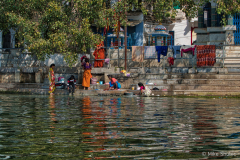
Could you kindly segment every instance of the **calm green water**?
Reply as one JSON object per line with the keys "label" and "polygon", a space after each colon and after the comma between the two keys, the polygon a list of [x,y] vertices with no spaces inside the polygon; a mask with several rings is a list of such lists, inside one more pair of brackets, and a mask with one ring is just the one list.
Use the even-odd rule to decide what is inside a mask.
{"label": "calm green water", "polygon": [[240,101],[237,99],[209,99],[187,98],[177,98],[121,97],[87,97],[77,98],[65,96],[37,96],[15,95],[0,95],[0,159],[118,159],[187,159],[192,158],[199,159],[203,158],[208,159],[224,158],[233,159],[239,159],[240,137]]}

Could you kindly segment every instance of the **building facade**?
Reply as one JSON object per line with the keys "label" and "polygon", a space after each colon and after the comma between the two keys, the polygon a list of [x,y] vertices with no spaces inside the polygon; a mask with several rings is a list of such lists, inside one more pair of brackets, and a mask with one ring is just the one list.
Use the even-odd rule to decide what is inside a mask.
{"label": "building facade", "polygon": [[225,26],[221,24],[222,16],[222,15],[217,14],[216,10],[217,6],[216,2],[207,3],[202,7],[203,11],[204,12],[199,12],[198,17],[198,28],[194,30],[197,34],[197,39],[196,44],[199,45],[222,45],[224,44],[229,45],[233,45],[235,44],[234,40],[234,36],[236,29],[236,25],[233,25],[233,18],[232,16],[228,16],[228,21],[226,26]]}

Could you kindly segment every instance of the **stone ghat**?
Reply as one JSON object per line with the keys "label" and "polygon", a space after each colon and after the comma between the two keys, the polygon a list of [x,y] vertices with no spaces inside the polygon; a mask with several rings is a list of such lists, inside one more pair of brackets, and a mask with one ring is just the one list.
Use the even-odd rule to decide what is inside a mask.
{"label": "stone ghat", "polygon": [[[122,96],[126,92],[132,92],[137,93],[140,91],[133,90],[129,90],[133,88],[136,89],[139,82],[141,82],[147,86],[151,89],[156,88],[160,90],[154,90],[152,96],[221,96],[236,96],[240,95],[240,68],[202,68],[198,69],[190,68],[169,68],[165,70],[158,69],[154,68],[150,69],[150,73],[144,73],[138,69],[135,70],[131,69],[132,77],[124,77],[118,74],[113,74],[118,80],[121,84],[123,90],[117,91],[102,91],[108,87],[108,85],[101,85],[91,84],[91,91],[85,91],[83,90],[80,82],[77,84],[75,96]],[[25,83],[19,83],[19,77],[22,77],[23,75],[17,72],[9,74],[8,72],[1,75],[2,79],[0,86],[0,91],[3,93],[17,93],[45,95],[49,94],[48,91],[48,79],[44,78],[47,80],[46,83],[37,83],[37,81],[33,82]],[[107,84],[110,81],[107,77],[108,71],[102,70],[94,70],[99,72],[95,74],[100,76],[99,77],[98,81],[102,81]],[[68,95],[68,91],[61,89],[56,89],[55,95]],[[35,79],[37,74],[37,73],[30,75],[24,75],[26,79],[31,79],[35,74]],[[82,79],[82,75],[77,73],[78,79]],[[55,73],[60,75],[57,69]]]}

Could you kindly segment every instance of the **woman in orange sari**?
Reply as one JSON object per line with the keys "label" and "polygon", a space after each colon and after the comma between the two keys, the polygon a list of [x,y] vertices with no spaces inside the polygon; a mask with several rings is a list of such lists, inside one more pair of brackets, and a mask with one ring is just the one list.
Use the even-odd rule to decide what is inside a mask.
{"label": "woman in orange sari", "polygon": [[97,46],[97,47],[93,54],[95,56],[94,67],[96,68],[97,67],[101,67],[99,68],[103,67],[104,60],[97,60],[100,59],[105,59],[105,51],[103,47],[104,47],[104,42],[102,42],[98,45]]}
{"label": "woman in orange sari", "polygon": [[92,78],[91,71],[92,67],[90,63],[89,64],[89,59],[85,59],[85,63],[83,64],[84,74],[83,72],[83,76],[82,87],[83,85],[85,91],[86,86],[89,90],[90,84],[90,79]]}
{"label": "woman in orange sari", "polygon": [[52,94],[53,94],[53,93],[55,89],[55,79],[54,70],[53,70],[55,66],[55,64],[51,64],[50,66],[48,78],[49,78],[49,82],[50,86],[49,87],[49,93]]}

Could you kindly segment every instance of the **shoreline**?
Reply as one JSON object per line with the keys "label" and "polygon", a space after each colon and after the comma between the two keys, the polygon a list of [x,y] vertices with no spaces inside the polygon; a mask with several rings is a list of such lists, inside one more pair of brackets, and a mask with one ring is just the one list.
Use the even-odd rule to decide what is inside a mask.
{"label": "shoreline", "polygon": [[[224,95],[222,94],[217,95],[210,92],[204,92],[204,94],[180,94],[174,94],[174,90],[173,92],[169,91],[153,91],[152,94],[154,94],[148,97],[159,97],[178,98],[224,98],[224,99],[228,98],[232,98],[236,99],[240,98],[240,93],[238,92],[233,92],[233,94],[229,94],[229,93]],[[133,90],[117,90],[111,91],[91,90],[76,90],[73,96],[77,97],[86,96],[99,96],[104,97],[108,96],[113,97],[117,96],[122,97],[132,97],[124,95],[125,92],[133,92],[133,94],[135,94],[139,93],[139,91]],[[51,95],[48,93],[48,89],[27,88],[26,88],[24,89],[12,89],[0,90],[0,94],[11,94],[18,95],[16,94],[29,95]],[[64,89],[56,89],[54,95],[69,95],[68,92],[68,90]],[[134,95],[133,97],[136,96],[138,95]]]}

